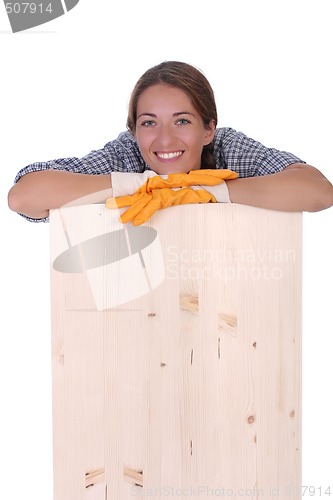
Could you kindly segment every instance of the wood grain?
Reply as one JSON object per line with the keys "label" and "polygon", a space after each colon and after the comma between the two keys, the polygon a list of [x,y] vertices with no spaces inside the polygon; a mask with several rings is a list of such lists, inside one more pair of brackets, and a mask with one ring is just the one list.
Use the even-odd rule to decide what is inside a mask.
{"label": "wood grain", "polygon": [[[144,269],[151,290],[115,306],[98,311],[95,299],[96,280],[92,283],[87,272],[58,272],[51,265],[52,303],[54,465],[54,500],[129,500],[135,495],[145,499],[170,497],[187,498],[191,496],[237,498],[241,496],[267,500],[272,498],[301,500],[301,214],[278,212],[231,204],[183,206],[160,211],[145,225],[158,231],[155,243],[142,251],[138,277]],[[97,204],[51,211],[51,263],[71,245],[123,227],[117,222],[118,214]],[[108,305],[108,295],[119,287],[124,298],[127,288],[135,295],[136,273],[122,275],[120,268],[111,274],[106,269],[100,281],[99,302]],[[162,271],[157,251],[162,255],[165,279],[161,281]]]}

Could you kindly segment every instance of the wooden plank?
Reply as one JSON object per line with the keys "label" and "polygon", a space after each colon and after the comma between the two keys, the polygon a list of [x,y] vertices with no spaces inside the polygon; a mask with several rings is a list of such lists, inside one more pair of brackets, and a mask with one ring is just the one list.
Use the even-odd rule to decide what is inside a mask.
{"label": "wooden plank", "polygon": [[[130,225],[125,236],[116,213],[98,205],[62,209],[51,213],[51,258],[59,270],[52,269],[52,302],[55,500],[116,499],[128,500],[135,495],[145,498],[172,496],[215,496],[292,499],[301,499],[301,214],[277,212],[232,204],[175,207],[159,212],[138,232],[131,232]],[[89,269],[85,272],[69,272],[75,266],[68,256],[68,247],[73,248],[80,245],[76,258]],[[110,241],[121,265],[110,258]],[[58,255],[66,255],[68,270],[64,273],[64,262]],[[97,243],[106,246],[102,253],[95,248]],[[99,235],[112,232],[111,241]],[[93,241],[93,246],[86,246],[87,239]]]}

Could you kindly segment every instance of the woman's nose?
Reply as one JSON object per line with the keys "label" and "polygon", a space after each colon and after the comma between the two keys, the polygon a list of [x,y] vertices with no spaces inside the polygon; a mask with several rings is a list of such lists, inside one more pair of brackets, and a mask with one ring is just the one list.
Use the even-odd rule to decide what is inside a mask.
{"label": "woman's nose", "polygon": [[171,127],[167,125],[160,127],[158,135],[156,139],[161,149],[162,148],[169,148],[174,145],[175,141],[175,134]]}

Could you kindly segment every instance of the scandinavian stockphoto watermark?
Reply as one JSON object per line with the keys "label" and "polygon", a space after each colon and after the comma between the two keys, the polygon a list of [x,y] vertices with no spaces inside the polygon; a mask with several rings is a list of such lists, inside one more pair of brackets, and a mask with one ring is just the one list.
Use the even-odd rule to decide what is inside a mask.
{"label": "scandinavian stockphoto watermark", "polygon": [[283,279],[285,275],[296,270],[297,255],[294,249],[267,247],[240,247],[221,242],[221,247],[188,247],[185,240],[162,246],[157,230],[148,224],[139,226],[125,225],[118,220],[121,212],[115,205],[111,211],[100,202],[110,196],[109,190],[104,190],[73,201],[53,213],[53,225],[58,227],[58,238],[57,251],[54,257],[53,269],[58,272],[68,274],[86,274],[96,307],[100,311],[116,307],[148,294],[161,285],[166,280],[213,281],[217,279],[222,283],[228,283],[235,280],[244,281],[266,281],[275,282]]}
{"label": "scandinavian stockphoto watermark", "polygon": [[79,0],[41,0],[34,2],[27,2],[19,1],[9,2],[4,0],[5,7],[13,33],[23,31],[49,22],[63,15],[75,7],[79,2]]}
{"label": "scandinavian stockphoto watermark", "polygon": [[153,498],[170,497],[182,498],[187,497],[230,497],[234,498],[236,497],[255,498],[264,497],[264,490],[260,490],[256,488],[238,488],[238,489],[222,487],[218,488],[212,488],[206,485],[202,485],[186,487],[175,487],[166,485],[160,488],[139,488],[134,485],[131,489],[131,495],[138,497],[149,497]]}
{"label": "scandinavian stockphoto watermark", "polygon": [[148,294],[160,285],[165,280],[165,272],[162,248],[156,229],[148,226],[138,226],[124,225],[118,221],[120,213],[118,209],[110,210],[99,204],[69,206],[83,201],[87,202],[87,196],[51,213],[54,226],[57,230],[56,256],[53,261],[53,270],[65,274],[84,274],[88,281],[97,310],[101,311],[116,307]]}
{"label": "scandinavian stockphoto watermark", "polygon": [[250,488],[237,488],[225,487],[213,488],[206,485],[201,485],[181,488],[166,485],[160,488],[143,488],[136,486],[132,486],[131,491],[131,496],[135,497],[156,498],[167,497],[182,498],[186,498],[190,497],[195,498],[250,498],[254,499],[285,498],[299,498],[320,497],[329,498],[333,493],[332,486],[327,485],[323,486],[300,486],[292,484],[288,484],[284,486],[281,485],[267,488],[260,488],[256,487]]}
{"label": "scandinavian stockphoto watermark", "polygon": [[180,249],[175,246],[169,246],[166,251],[166,275],[167,279],[179,279],[202,280],[219,279],[225,282],[233,280],[282,280],[286,267],[290,270],[290,264],[296,263],[296,254],[294,249],[287,249],[265,248],[260,250],[250,249],[230,249],[226,248],[216,249],[185,249],[187,248]]}

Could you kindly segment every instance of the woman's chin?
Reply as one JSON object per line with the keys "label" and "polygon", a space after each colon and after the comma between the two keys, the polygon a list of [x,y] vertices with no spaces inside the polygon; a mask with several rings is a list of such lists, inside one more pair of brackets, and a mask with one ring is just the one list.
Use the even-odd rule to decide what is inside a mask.
{"label": "woman's chin", "polygon": [[184,165],[168,164],[164,163],[163,165],[153,165],[149,168],[159,175],[165,175],[179,173],[187,173],[192,170],[198,169],[201,167],[196,167],[188,168],[190,167]]}

